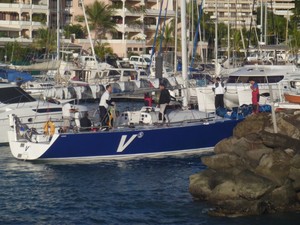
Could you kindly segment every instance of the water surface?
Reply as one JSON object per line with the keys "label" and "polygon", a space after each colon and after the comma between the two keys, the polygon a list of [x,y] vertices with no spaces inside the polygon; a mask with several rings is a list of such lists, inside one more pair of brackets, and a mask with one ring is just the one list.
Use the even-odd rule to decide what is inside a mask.
{"label": "water surface", "polygon": [[218,224],[222,225],[273,224],[299,224],[300,214],[280,214],[241,218],[221,218],[208,216],[206,212],[209,207],[205,202],[194,201],[188,191],[188,176],[206,168],[200,162],[200,155],[188,155],[180,157],[156,158],[148,158],[136,160],[110,161],[87,163],[42,163],[18,161],[12,157],[9,151],[9,147],[0,147],[0,176],[1,180],[0,193],[0,224],[138,224],[196,224],[205,225]]}

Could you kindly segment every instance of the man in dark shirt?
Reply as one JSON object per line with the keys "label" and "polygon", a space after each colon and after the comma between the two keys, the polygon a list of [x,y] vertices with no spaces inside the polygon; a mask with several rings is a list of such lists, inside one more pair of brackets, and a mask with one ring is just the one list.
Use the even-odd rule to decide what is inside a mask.
{"label": "man in dark shirt", "polygon": [[88,112],[85,112],[84,117],[83,116],[80,120],[80,130],[82,131],[86,131],[91,130],[91,127],[92,125],[91,121],[88,117]]}
{"label": "man in dark shirt", "polygon": [[159,109],[160,107],[159,117],[159,121],[161,122],[166,120],[165,116],[166,112],[166,108],[169,103],[170,103],[171,99],[171,97],[169,91],[165,88],[165,84],[164,83],[160,83],[159,87],[161,92],[160,93],[160,94],[158,105]]}

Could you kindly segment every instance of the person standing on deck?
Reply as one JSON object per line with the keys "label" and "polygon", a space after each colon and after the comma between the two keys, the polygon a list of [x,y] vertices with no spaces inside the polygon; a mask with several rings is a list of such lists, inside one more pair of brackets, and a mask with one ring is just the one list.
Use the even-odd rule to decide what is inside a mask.
{"label": "person standing on deck", "polygon": [[100,117],[100,122],[102,126],[107,126],[108,124],[108,106],[114,106],[114,103],[112,102],[110,94],[112,93],[112,87],[110,84],[106,86],[106,90],[101,97],[99,105]]}
{"label": "person standing on deck", "polygon": [[69,129],[71,125],[71,122],[72,118],[71,113],[75,113],[77,110],[74,108],[73,107],[70,103],[65,103],[67,104],[64,104],[62,108],[63,122],[63,132],[68,132]]}
{"label": "person standing on deck", "polygon": [[253,113],[255,114],[259,112],[259,96],[260,98],[258,85],[254,80],[250,80],[250,87],[252,91],[252,97]]}
{"label": "person standing on deck", "polygon": [[166,108],[169,103],[170,103],[171,99],[171,97],[169,91],[165,88],[165,84],[161,83],[160,84],[159,86],[160,90],[160,95],[159,99],[158,106],[160,109],[159,116],[159,120],[160,122],[164,122],[166,120],[165,116],[166,112]]}
{"label": "person standing on deck", "polygon": [[217,77],[212,89],[214,91],[215,95],[215,109],[220,108],[218,107],[224,108],[224,94],[226,90],[226,88],[223,82],[222,83],[219,77]]}

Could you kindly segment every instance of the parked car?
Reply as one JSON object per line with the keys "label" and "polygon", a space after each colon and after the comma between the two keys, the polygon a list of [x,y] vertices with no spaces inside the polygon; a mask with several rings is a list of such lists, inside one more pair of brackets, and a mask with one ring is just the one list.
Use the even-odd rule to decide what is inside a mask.
{"label": "parked car", "polygon": [[147,69],[150,65],[151,60],[147,57],[137,56],[131,56],[129,60],[129,63],[132,68],[142,68]]}

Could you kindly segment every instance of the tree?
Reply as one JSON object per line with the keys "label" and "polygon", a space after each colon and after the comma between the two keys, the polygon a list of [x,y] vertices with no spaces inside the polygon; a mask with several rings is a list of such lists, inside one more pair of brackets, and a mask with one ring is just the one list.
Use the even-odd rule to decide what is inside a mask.
{"label": "tree", "polygon": [[3,49],[1,49],[0,53],[0,57],[3,58],[6,56],[6,60],[9,61],[14,64],[20,64],[20,63],[24,64],[26,60],[26,56],[33,50],[29,47],[22,47],[21,44],[16,41],[11,43],[6,43]]}
{"label": "tree", "polygon": [[102,61],[104,61],[107,55],[113,55],[113,51],[109,44],[107,43],[103,43],[97,42],[97,43],[94,48],[95,52],[95,53],[99,58]]}
{"label": "tree", "polygon": [[85,38],[86,35],[82,26],[83,25],[77,24],[73,25],[73,24],[69,25],[66,25],[64,28],[65,37],[68,38],[70,38],[71,34],[75,34],[75,37],[79,39],[81,39]]}
{"label": "tree", "polygon": [[109,32],[116,32],[116,22],[112,20],[112,18],[115,14],[115,13],[114,9],[110,6],[103,3],[104,2],[95,1],[92,5],[86,6],[86,12],[90,25],[89,25],[92,31],[93,29],[95,32],[94,42],[96,43],[96,40],[99,39],[105,38],[105,34]]}
{"label": "tree", "polygon": [[47,54],[55,50],[56,50],[57,43],[56,42],[56,32],[52,31],[54,30],[41,28],[37,30],[36,38],[35,36],[33,43],[33,47],[37,49],[38,50],[45,50],[43,51]]}
{"label": "tree", "polygon": [[174,26],[171,21],[171,23],[166,24],[165,27],[164,33],[162,34],[163,31],[161,30],[159,31],[156,44],[156,47],[159,47],[160,45],[161,40],[162,42],[162,48],[166,51],[167,51],[169,47],[174,46],[175,41],[174,36]]}
{"label": "tree", "polygon": [[290,43],[292,52],[297,53],[299,53],[298,52],[300,48],[300,1],[295,1],[295,7],[293,11],[293,15],[291,18],[289,28],[289,33],[290,33],[292,37]]}

